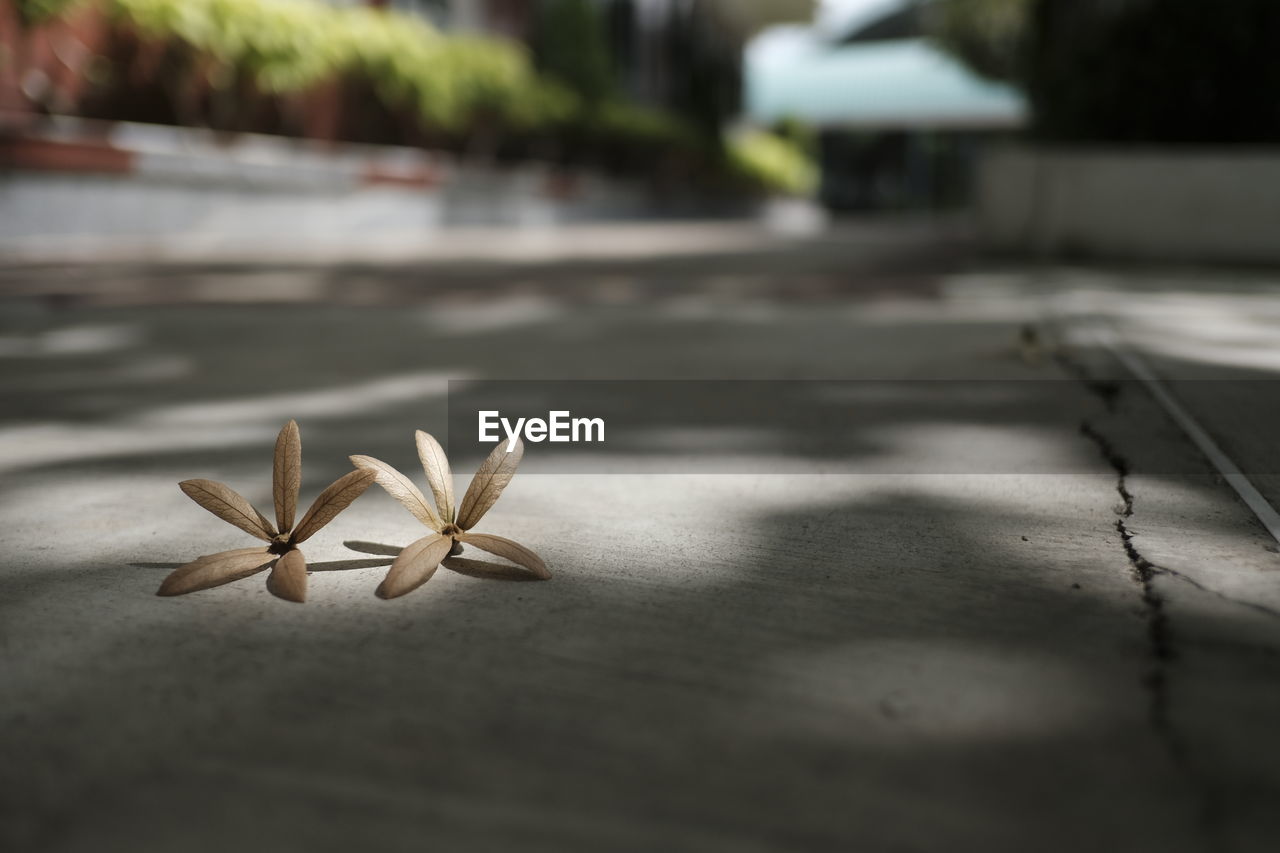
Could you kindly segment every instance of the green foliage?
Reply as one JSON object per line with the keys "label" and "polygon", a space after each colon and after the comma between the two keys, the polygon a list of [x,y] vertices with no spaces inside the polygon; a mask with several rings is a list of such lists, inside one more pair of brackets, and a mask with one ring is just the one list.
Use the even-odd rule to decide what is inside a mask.
{"label": "green foliage", "polygon": [[[536,49],[544,74],[524,46],[509,40],[441,33],[420,17],[379,8],[333,5],[314,0],[91,0],[112,20],[115,36],[108,51],[121,68],[87,96],[86,115],[201,125],[227,130],[311,134],[376,143],[425,144],[510,158],[533,156],[588,163],[616,171],[692,175],[713,183],[724,177],[723,166],[754,187],[803,193],[812,183],[812,168],[794,145],[771,136],[745,139],[724,157],[716,123],[706,127],[666,111],[640,106],[615,97],[603,25],[587,0],[565,0],[548,5],[546,23],[562,22],[563,28],[545,28]],[[77,0],[20,0],[20,8],[53,14]]]}
{"label": "green foliage", "polygon": [[329,13],[335,23],[335,39],[341,44],[333,72],[350,74],[368,81],[385,105],[392,108],[405,108],[415,111],[427,124],[448,127],[457,125],[465,108],[457,83],[458,71],[446,68],[447,56],[446,39],[424,21],[411,17],[391,14],[368,8],[353,8]]}
{"label": "green foliage", "polygon": [[816,155],[818,144],[817,134],[813,127],[798,118],[788,116],[777,120],[771,128],[772,133],[782,139],[794,145],[808,157],[812,158]]}
{"label": "green foliage", "polygon": [[224,84],[242,74],[267,93],[281,94],[299,92],[327,80],[349,75],[366,79],[389,108],[414,110],[428,126],[458,128],[480,111],[517,125],[527,126],[562,120],[575,106],[570,95],[537,76],[525,52],[515,43],[475,37],[446,37],[417,17],[363,7],[335,8],[310,0],[108,0],[114,15],[151,39],[175,39],[216,64],[212,82]]}
{"label": "green foliage", "polygon": [[748,131],[730,140],[726,154],[731,171],[750,185],[771,192],[792,195],[809,195],[816,188],[818,177],[816,166],[796,143],[771,133],[760,131]]}
{"label": "green foliage", "polygon": [[593,129],[603,136],[630,140],[657,146],[697,148],[702,141],[693,128],[669,113],[621,101],[612,101],[601,104],[591,115],[590,122]]}
{"label": "green foliage", "polygon": [[592,0],[551,0],[542,6],[535,39],[537,65],[540,71],[552,77],[575,93],[586,103],[593,105],[607,99],[614,90],[612,61],[606,40],[604,26]]}
{"label": "green foliage", "polygon": [[311,0],[124,0],[109,0],[111,14],[134,25],[142,34],[157,39],[173,37],[214,60],[220,73],[212,82],[226,84],[235,72],[247,73],[265,92],[297,91],[326,77],[341,59],[343,46],[331,15],[322,14]]}
{"label": "green foliage", "polygon": [[535,127],[564,123],[578,112],[579,101],[573,93],[555,81],[540,77],[533,70],[526,52],[516,44],[480,38],[459,36],[443,40],[440,55],[432,69],[437,86],[442,78],[451,91],[451,98],[460,110],[457,118],[467,118],[480,114],[498,118],[508,124],[519,127]]}
{"label": "green foliage", "polygon": [[1029,20],[1036,0],[937,0],[927,8],[926,24],[934,40],[980,75],[992,79],[1017,82],[1020,77]]}
{"label": "green foliage", "polygon": [[82,0],[14,0],[20,22],[27,27],[34,26],[70,11],[72,7],[84,1]]}

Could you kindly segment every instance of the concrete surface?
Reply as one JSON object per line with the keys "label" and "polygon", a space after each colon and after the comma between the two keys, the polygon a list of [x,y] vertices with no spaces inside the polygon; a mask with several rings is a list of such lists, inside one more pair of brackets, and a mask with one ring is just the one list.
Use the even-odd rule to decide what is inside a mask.
{"label": "concrete surface", "polygon": [[[0,174],[0,258],[58,258],[73,253],[92,258],[122,250],[159,255],[182,253],[278,252],[283,244],[329,253],[412,248],[448,240],[455,229],[476,227],[542,229],[586,221],[647,219],[662,216],[750,215],[756,204],[743,199],[704,200],[678,186],[657,193],[653,186],[592,171],[555,169],[548,163],[513,165],[465,161],[415,148],[328,143],[243,133],[230,139],[202,129],[49,117],[0,152],[6,168]],[[61,145],[88,146],[97,156],[90,171],[77,147],[68,155]]]}
{"label": "concrete surface", "polygon": [[[968,271],[925,251],[869,252],[855,240],[678,261],[441,268],[25,268],[5,273],[0,385],[0,668],[0,845],[9,850],[665,850],[1260,851],[1274,848],[1280,776],[1277,555],[1251,518],[1140,393],[1097,393],[1115,364],[1072,338],[1048,295],[1082,287],[1029,272]],[[266,505],[271,441],[288,416],[302,424],[304,501],[345,469],[347,453],[372,453],[415,474],[411,430],[443,425],[447,378],[1005,379],[1016,404],[923,407],[862,437],[867,474],[561,475],[545,448],[531,448],[516,480],[481,527],[537,549],[556,576],[547,584],[486,581],[443,571],[418,592],[390,603],[372,596],[389,560],[369,553],[409,543],[423,528],[385,495],[370,492],[309,544],[311,602],[299,607],[269,597],[261,577],[174,600],[152,595],[170,566],[202,553],[251,544],[178,493],[176,480],[215,476]],[[898,474],[874,466],[888,455],[967,460],[961,472]],[[1063,345],[1019,357],[1019,328],[1030,321]],[[757,445],[762,472],[790,447],[783,433]],[[1062,460],[1062,473],[1011,473],[1044,457]],[[243,276],[272,281],[266,302]]]}

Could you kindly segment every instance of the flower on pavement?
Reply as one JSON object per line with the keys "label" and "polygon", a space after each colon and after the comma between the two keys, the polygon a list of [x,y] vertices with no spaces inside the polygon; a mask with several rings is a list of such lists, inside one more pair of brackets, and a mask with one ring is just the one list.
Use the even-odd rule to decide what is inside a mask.
{"label": "flower on pavement", "polygon": [[298,425],[292,420],[281,430],[276,443],[273,470],[273,495],[276,520],[275,526],[239,494],[222,483],[203,479],[186,480],[178,484],[182,491],[198,504],[223,520],[266,542],[268,546],[228,551],[202,557],[176,569],[164,580],[157,594],[164,596],[180,595],[236,581],[271,568],[266,588],[277,597],[296,602],[305,602],[307,586],[306,561],[298,546],[325,526],[369,487],[375,480],[374,472],[358,470],[343,476],[323,491],[295,526],[294,522],[301,479],[301,447]]}
{"label": "flower on pavement", "polygon": [[517,439],[512,447],[503,439],[479,468],[459,505],[455,506],[451,469],[442,447],[433,436],[418,430],[415,435],[418,453],[434,498],[434,508],[409,478],[388,464],[372,457],[359,455],[350,457],[357,469],[376,474],[376,482],[434,532],[406,546],[395,560],[377,592],[380,597],[390,599],[406,594],[429,580],[449,555],[459,553],[462,542],[506,559],[544,580],[551,577],[546,565],[536,553],[514,541],[490,534],[474,533],[472,529],[494,504],[513,476],[523,454],[523,442]]}

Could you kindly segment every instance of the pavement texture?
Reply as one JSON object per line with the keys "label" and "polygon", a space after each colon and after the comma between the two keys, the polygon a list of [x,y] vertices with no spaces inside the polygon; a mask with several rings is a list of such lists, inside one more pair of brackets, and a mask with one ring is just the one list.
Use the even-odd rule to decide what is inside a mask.
{"label": "pavement texture", "polygon": [[[610,232],[628,252],[553,250],[534,256],[348,263],[186,262],[12,266],[0,273],[0,544],[0,848],[26,850],[827,851],[1269,851],[1280,832],[1280,561],[1274,541],[1090,329],[1100,322],[1152,363],[1265,489],[1276,397],[1244,395],[1279,366],[1280,277],[992,268],[970,257],[952,231],[905,224],[849,227],[802,240],[720,228],[705,252],[696,227]],[[426,531],[386,495],[371,490],[308,544],[310,601],[296,606],[269,596],[262,576],[172,600],[153,595],[170,568],[196,556],[252,543],[181,496],[176,481],[210,476],[269,506],[271,442],[288,417],[302,425],[304,503],[348,468],[348,453],[380,456],[421,481],[411,432],[443,429],[449,379],[881,380],[901,395],[917,380],[952,380],[959,393],[893,406],[868,398],[868,419],[827,422],[832,454],[789,469],[793,435],[754,436],[755,471],[673,473],[653,451],[656,474],[563,474],[548,447],[529,446],[521,472],[480,528],[534,547],[555,574],[551,582],[515,582],[442,571],[417,592],[388,603],[372,595],[395,551]],[[965,396],[975,380],[999,383],[1000,399]],[[583,230],[565,245],[588,245],[602,233]],[[460,489],[474,464],[456,465]]]}

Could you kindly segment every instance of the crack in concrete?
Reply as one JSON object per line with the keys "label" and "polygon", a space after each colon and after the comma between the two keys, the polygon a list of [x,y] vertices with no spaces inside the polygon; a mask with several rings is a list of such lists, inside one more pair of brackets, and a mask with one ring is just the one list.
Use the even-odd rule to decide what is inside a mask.
{"label": "crack in concrete", "polygon": [[[1129,523],[1135,513],[1136,498],[1129,488],[1131,466],[1127,458],[1111,440],[1086,419],[1080,423],[1080,433],[1092,442],[1116,475],[1116,490],[1121,499],[1115,525],[1133,579],[1140,589],[1146,627],[1149,665],[1141,681],[1148,697],[1148,720],[1155,735],[1198,799],[1200,807],[1199,821],[1207,850],[1221,849],[1224,812],[1220,799],[1210,782],[1202,777],[1190,760],[1187,746],[1171,719],[1171,669],[1177,658],[1174,635],[1164,599],[1155,582],[1161,576],[1177,577],[1195,584],[1191,579],[1151,562],[1137,548]],[[1118,411],[1121,386],[1114,381],[1097,379],[1087,367],[1058,349],[1055,360],[1062,369],[1099,399],[1107,413],[1113,415]]]}
{"label": "crack in concrete", "polygon": [[[1234,848],[1226,836],[1228,801],[1217,788],[1193,763],[1184,737],[1176,728],[1171,713],[1172,700],[1170,682],[1177,651],[1165,598],[1157,587],[1157,578],[1168,577],[1221,600],[1273,618],[1280,618],[1280,609],[1237,598],[1214,589],[1179,571],[1155,564],[1144,556],[1139,549],[1129,522],[1135,514],[1136,497],[1130,489],[1131,465],[1123,453],[1087,419],[1080,424],[1080,432],[1093,443],[1116,474],[1116,489],[1122,500],[1115,526],[1134,579],[1140,588],[1147,626],[1150,666],[1142,681],[1149,697],[1149,718],[1152,728],[1173,763],[1199,800],[1199,823],[1206,849],[1214,851]],[[1098,398],[1109,415],[1117,414],[1122,390],[1121,383],[1096,377],[1087,367],[1060,348],[1054,354],[1058,366]],[[1249,645],[1250,652],[1273,651]]]}
{"label": "crack in concrete", "polygon": [[[1166,576],[1180,580],[1200,591],[1237,606],[1249,609],[1272,618],[1280,619],[1280,609],[1234,597],[1213,588],[1177,570],[1156,565],[1142,558],[1132,543],[1134,534],[1124,521],[1133,515],[1133,496],[1127,489],[1128,464],[1111,443],[1086,421],[1081,426],[1081,432],[1092,440],[1099,448],[1107,462],[1116,470],[1119,477],[1118,490],[1123,500],[1122,520],[1118,527],[1132,562],[1136,559],[1141,560],[1147,568],[1143,570],[1135,569],[1139,581],[1149,585],[1150,579],[1142,582],[1141,571],[1148,571],[1154,576]],[[1100,399],[1109,415],[1116,412],[1122,387],[1116,380],[1100,379],[1061,350],[1056,350],[1054,359],[1062,369]]]}
{"label": "crack in concrete", "polygon": [[1153,725],[1160,730],[1168,729],[1167,665],[1174,657],[1172,638],[1164,598],[1155,587],[1155,578],[1166,571],[1142,556],[1133,543],[1133,535],[1128,527],[1128,521],[1134,514],[1134,497],[1128,488],[1129,464],[1106,437],[1085,420],[1080,427],[1081,433],[1096,444],[1104,458],[1117,473],[1117,491],[1123,502],[1115,526],[1131,568],[1132,576],[1141,589],[1143,602],[1147,616],[1149,646],[1154,663],[1145,681],[1151,693],[1152,702],[1150,715]]}
{"label": "crack in concrete", "polygon": [[[1140,588],[1147,628],[1149,666],[1142,681],[1149,697],[1148,716],[1152,728],[1172,760],[1192,787],[1200,801],[1200,821],[1208,849],[1220,849],[1220,830],[1223,824],[1223,808],[1211,783],[1201,777],[1190,760],[1185,742],[1171,720],[1170,671],[1177,656],[1165,598],[1156,587],[1156,579],[1161,576],[1176,577],[1201,586],[1185,576],[1152,563],[1141,554],[1134,543],[1128,520],[1135,515],[1135,498],[1127,485],[1131,470],[1128,461],[1110,441],[1087,420],[1081,423],[1080,432],[1096,445],[1104,459],[1116,473],[1116,489],[1122,500],[1115,525],[1134,580]],[[1115,400],[1105,399],[1109,411],[1114,409]]]}

